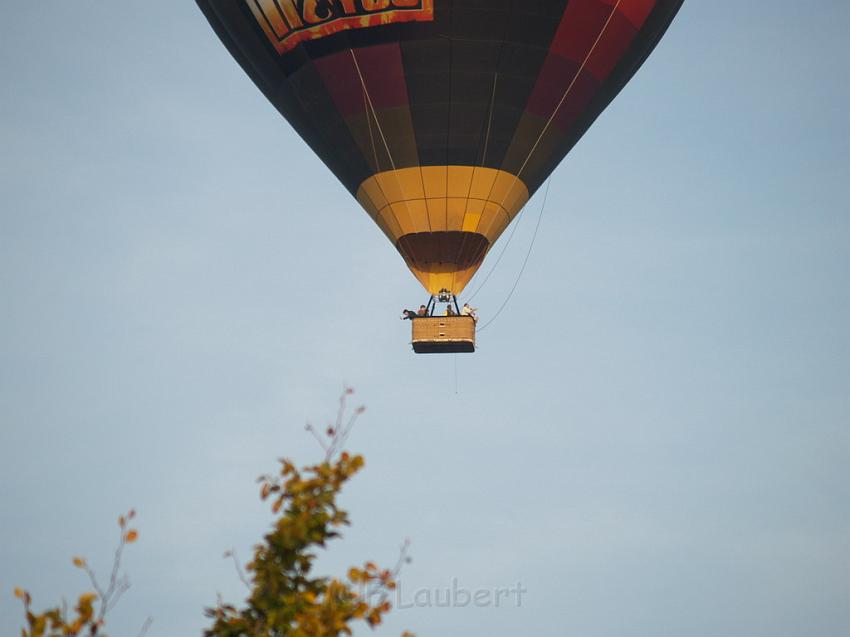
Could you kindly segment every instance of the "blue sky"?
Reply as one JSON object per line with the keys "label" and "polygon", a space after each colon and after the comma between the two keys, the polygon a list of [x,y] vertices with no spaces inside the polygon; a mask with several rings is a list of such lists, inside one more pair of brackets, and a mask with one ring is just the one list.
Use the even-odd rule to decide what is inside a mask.
{"label": "blue sky", "polygon": [[[122,510],[137,507],[141,537],[125,561],[134,586],[112,617],[110,635],[133,635],[150,614],[155,636],[199,635],[217,593],[238,601],[241,585],[221,553],[233,546],[245,557],[271,519],[256,497],[255,479],[284,454],[306,464],[321,455],[303,425],[331,418],[345,382],[369,408],[350,441],[368,463],[344,498],[355,524],[320,564],[329,573],[368,559],[391,563],[403,538],[411,537],[414,562],[403,573],[404,594],[449,587],[489,590],[523,584],[523,606],[399,609],[379,634],[457,635],[706,636],[825,636],[850,633],[850,336],[850,209],[848,4],[840,1],[750,3],[689,1],[650,61],[557,170],[530,263],[510,305],[483,334],[475,356],[414,357],[398,311],[419,302],[423,292],[384,237],[234,64],[192,2],[100,3],[85,1],[10,4],[0,27],[0,420],[0,634],[15,634],[22,616],[11,589],[25,585],[41,607],[86,588],[69,558],[82,553],[104,573]],[[540,210],[539,196],[530,206],[502,263],[475,301],[487,321],[514,283]]]}

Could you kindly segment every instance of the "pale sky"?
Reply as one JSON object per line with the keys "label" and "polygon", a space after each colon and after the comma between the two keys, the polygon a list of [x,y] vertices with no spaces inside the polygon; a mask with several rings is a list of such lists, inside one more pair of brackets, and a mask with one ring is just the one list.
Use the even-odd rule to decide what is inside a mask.
{"label": "pale sky", "polygon": [[[343,498],[355,524],[320,563],[322,573],[341,574],[354,562],[394,562],[398,545],[409,536],[415,561],[402,573],[403,604],[419,590],[525,588],[521,605],[398,608],[378,635],[462,636],[701,637],[833,637],[850,633],[850,255],[849,4],[843,0],[753,2],[689,0],[654,55],[556,172],[530,263],[509,306],[482,335],[476,355],[419,358],[409,351],[409,325],[397,320],[401,308],[422,302],[423,292],[384,236],[231,60],[192,1],[62,2],[5,2],[0,31],[0,599],[0,635],[18,634],[23,616],[11,590],[26,586],[41,608],[88,589],[70,557],[82,553],[105,575],[121,511],[136,507],[141,538],[126,557],[133,586],[110,620],[110,635],[134,637],[149,614],[157,637],[200,635],[217,593],[239,602],[242,587],[222,552],[235,547],[244,558],[271,522],[253,481],[284,455],[306,464],[321,457],[303,424],[331,418],[344,383],[369,407],[349,443],[368,463]],[[502,263],[475,301],[485,321],[492,316],[515,281],[541,207],[533,200]]]}

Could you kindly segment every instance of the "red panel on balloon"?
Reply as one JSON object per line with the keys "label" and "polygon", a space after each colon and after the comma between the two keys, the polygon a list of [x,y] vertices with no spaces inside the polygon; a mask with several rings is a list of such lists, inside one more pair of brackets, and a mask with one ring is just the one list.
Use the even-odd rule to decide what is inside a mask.
{"label": "red panel on balloon", "polygon": [[399,43],[393,43],[358,49],[353,53],[350,49],[319,59],[314,62],[341,115],[345,117],[365,112],[366,104],[363,87],[365,86],[373,106],[377,110],[408,105],[408,96]]}

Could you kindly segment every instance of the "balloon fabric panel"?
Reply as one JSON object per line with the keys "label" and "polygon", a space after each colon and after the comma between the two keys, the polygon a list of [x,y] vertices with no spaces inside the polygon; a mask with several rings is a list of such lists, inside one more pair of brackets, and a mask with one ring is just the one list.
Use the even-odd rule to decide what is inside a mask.
{"label": "balloon fabric panel", "polygon": [[372,3],[360,0],[196,0],[218,35],[250,77],[353,195],[397,249],[412,272],[432,295],[444,289],[457,295],[469,281],[500,234],[646,59],[680,8],[682,0],[381,0]]}

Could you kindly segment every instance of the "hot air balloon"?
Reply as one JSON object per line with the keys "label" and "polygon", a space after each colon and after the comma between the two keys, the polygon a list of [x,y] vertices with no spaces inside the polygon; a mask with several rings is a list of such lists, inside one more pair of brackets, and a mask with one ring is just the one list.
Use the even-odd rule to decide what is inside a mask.
{"label": "hot air balloon", "polygon": [[[649,56],[681,6],[684,0],[196,0],[223,44],[263,93],[352,194],[396,248],[406,264],[431,296],[454,301],[481,265],[489,250],[530,198]],[[474,322],[461,316],[413,321],[416,351],[474,351]]]}

